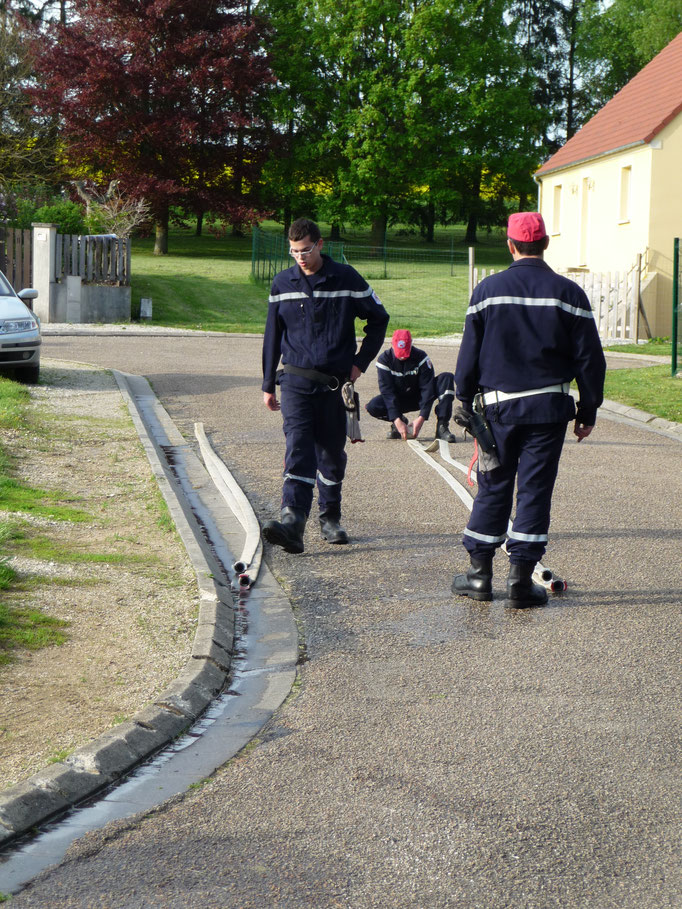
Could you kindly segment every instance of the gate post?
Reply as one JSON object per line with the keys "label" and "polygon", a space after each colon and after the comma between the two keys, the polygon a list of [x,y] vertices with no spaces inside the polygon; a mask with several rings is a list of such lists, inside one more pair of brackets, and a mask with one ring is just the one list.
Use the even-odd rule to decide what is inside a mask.
{"label": "gate post", "polygon": [[57,226],[53,224],[33,223],[33,250],[34,254],[33,285],[38,292],[38,296],[33,305],[33,310],[42,322],[53,322],[56,302],[56,274],[55,276]]}

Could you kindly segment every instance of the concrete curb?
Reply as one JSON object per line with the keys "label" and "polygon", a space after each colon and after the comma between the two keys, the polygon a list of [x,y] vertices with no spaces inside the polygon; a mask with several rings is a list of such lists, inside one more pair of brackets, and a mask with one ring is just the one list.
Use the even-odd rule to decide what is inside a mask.
{"label": "concrete curb", "polygon": [[[157,698],[128,721],[108,730],[92,742],[79,748],[62,762],[56,763],[0,793],[0,850],[35,827],[54,818],[110,785],[177,738],[195,722],[224,687],[231,665],[235,622],[232,590],[213,578],[214,571],[198,542],[180,498],[179,488],[162,461],[159,436],[172,445],[177,459],[178,448],[186,443],[144,380],[113,372],[126,402],[158,483],[195,570],[200,594],[199,616],[191,657],[180,674]],[[196,457],[190,451],[183,451],[184,469],[196,483],[212,484],[210,477]],[[149,398],[162,425],[154,439],[141,415],[139,400],[141,394]]]}
{"label": "concrete curb", "polygon": [[665,433],[682,442],[682,423],[672,422],[630,406],[609,400],[605,400],[600,408],[600,412],[604,412],[607,419],[611,416],[641,424],[641,428],[646,428]]}

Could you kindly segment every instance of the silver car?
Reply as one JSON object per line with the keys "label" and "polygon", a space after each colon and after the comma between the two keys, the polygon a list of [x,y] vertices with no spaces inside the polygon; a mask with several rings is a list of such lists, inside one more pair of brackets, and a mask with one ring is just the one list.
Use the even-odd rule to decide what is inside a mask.
{"label": "silver car", "polygon": [[0,371],[12,370],[16,378],[29,383],[38,383],[40,368],[40,349],[41,345],[40,324],[38,319],[24,301],[29,302],[37,298],[38,294],[35,289],[24,289],[17,294],[5,276],[0,271]]}

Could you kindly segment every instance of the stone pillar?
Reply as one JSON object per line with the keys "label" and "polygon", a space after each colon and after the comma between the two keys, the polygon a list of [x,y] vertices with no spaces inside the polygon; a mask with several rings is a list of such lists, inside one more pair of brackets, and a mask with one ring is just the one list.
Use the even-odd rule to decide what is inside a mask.
{"label": "stone pillar", "polygon": [[42,322],[49,322],[54,321],[54,310],[56,299],[56,290],[55,271],[57,226],[53,224],[33,223],[33,286],[38,292],[38,296],[33,305],[33,310]]}

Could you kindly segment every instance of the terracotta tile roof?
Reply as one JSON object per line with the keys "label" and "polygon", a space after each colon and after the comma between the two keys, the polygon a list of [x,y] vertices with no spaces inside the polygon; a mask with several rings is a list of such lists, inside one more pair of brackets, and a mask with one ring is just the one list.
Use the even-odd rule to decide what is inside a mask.
{"label": "terracotta tile roof", "polygon": [[650,142],[662,129],[682,111],[682,31],[629,82],[557,152],[544,163],[537,172],[536,176],[628,146]]}

